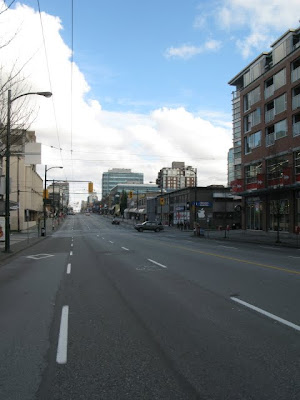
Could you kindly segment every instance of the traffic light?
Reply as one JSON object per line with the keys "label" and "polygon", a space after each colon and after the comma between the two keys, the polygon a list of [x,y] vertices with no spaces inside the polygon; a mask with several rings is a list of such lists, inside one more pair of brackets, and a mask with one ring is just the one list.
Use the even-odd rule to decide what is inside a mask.
{"label": "traffic light", "polygon": [[133,192],[131,190],[129,193],[129,198],[131,199],[133,196]]}
{"label": "traffic light", "polygon": [[88,185],[88,191],[89,193],[93,193],[93,182],[89,182]]}

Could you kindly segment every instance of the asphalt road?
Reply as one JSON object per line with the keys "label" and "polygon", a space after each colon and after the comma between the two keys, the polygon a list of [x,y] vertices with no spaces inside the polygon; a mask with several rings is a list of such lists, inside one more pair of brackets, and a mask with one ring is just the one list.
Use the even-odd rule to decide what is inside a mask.
{"label": "asphalt road", "polygon": [[291,400],[300,398],[300,290],[300,250],[242,243],[236,244],[207,240],[200,241],[190,235],[168,230],[159,233],[149,232],[138,233],[128,225],[112,225],[107,218],[96,215],[70,215],[59,231],[9,260],[0,269],[0,399],[10,400],[145,399],[208,399],[217,400],[254,399]]}

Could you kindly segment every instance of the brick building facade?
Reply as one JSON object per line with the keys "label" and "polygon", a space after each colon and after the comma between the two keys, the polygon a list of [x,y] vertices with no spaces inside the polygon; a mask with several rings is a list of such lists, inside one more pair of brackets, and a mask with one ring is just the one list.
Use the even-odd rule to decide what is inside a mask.
{"label": "brick building facade", "polygon": [[231,183],[232,190],[243,197],[243,229],[278,230],[293,233],[300,224],[300,28],[294,30],[290,30],[283,35],[271,46],[272,50],[267,53],[263,53],[232,79],[229,84],[235,86],[236,90],[233,95],[233,129],[234,179]]}

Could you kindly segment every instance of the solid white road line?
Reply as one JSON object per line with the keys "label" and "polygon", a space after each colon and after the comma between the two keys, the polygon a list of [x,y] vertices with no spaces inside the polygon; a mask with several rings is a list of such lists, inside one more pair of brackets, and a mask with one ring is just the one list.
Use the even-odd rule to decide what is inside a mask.
{"label": "solid white road line", "polygon": [[300,326],[297,325],[279,317],[262,309],[261,309],[235,297],[230,297],[231,299],[232,300],[249,308],[270,318],[274,320],[290,327],[298,331],[300,331]]}
{"label": "solid white road line", "polygon": [[149,259],[147,260],[163,268],[167,268],[167,266],[161,264],[153,260]]}
{"label": "solid white road line", "polygon": [[73,255],[73,251],[70,251],[70,256],[72,256]]}
{"label": "solid white road line", "polygon": [[63,306],[62,310],[60,327],[58,343],[56,361],[59,364],[66,364],[67,360],[68,335],[68,324],[69,306],[65,305],[67,306]]}
{"label": "solid white road line", "polygon": [[120,247],[123,249],[127,251],[129,251],[129,249],[124,247]]}
{"label": "solid white road line", "polygon": [[70,274],[71,272],[71,264],[70,262],[67,266],[67,274]]}

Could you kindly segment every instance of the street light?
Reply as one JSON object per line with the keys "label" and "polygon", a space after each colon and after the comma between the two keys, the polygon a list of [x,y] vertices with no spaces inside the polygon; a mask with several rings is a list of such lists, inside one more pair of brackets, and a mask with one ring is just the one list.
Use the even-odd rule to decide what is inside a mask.
{"label": "street light", "polygon": [[[64,168],[61,166],[57,166],[51,167],[47,169],[47,165],[45,165],[45,171],[44,188],[44,196],[43,201],[44,199],[43,205],[44,223],[44,236],[46,236],[46,194],[47,172],[50,170],[55,168],[60,169]],[[53,183],[53,191],[54,189],[54,181]],[[53,196],[53,203],[54,201],[54,194]]]}
{"label": "street light", "polygon": [[52,92],[30,92],[19,95],[14,98],[11,98],[11,89],[8,90],[7,114],[7,119],[6,156],[6,188],[5,211],[5,248],[4,252],[10,252],[10,181],[9,183],[10,175],[10,138],[11,128],[10,123],[11,123],[10,119],[11,103],[20,98],[24,96],[31,95],[39,95],[48,98],[52,96]]}

